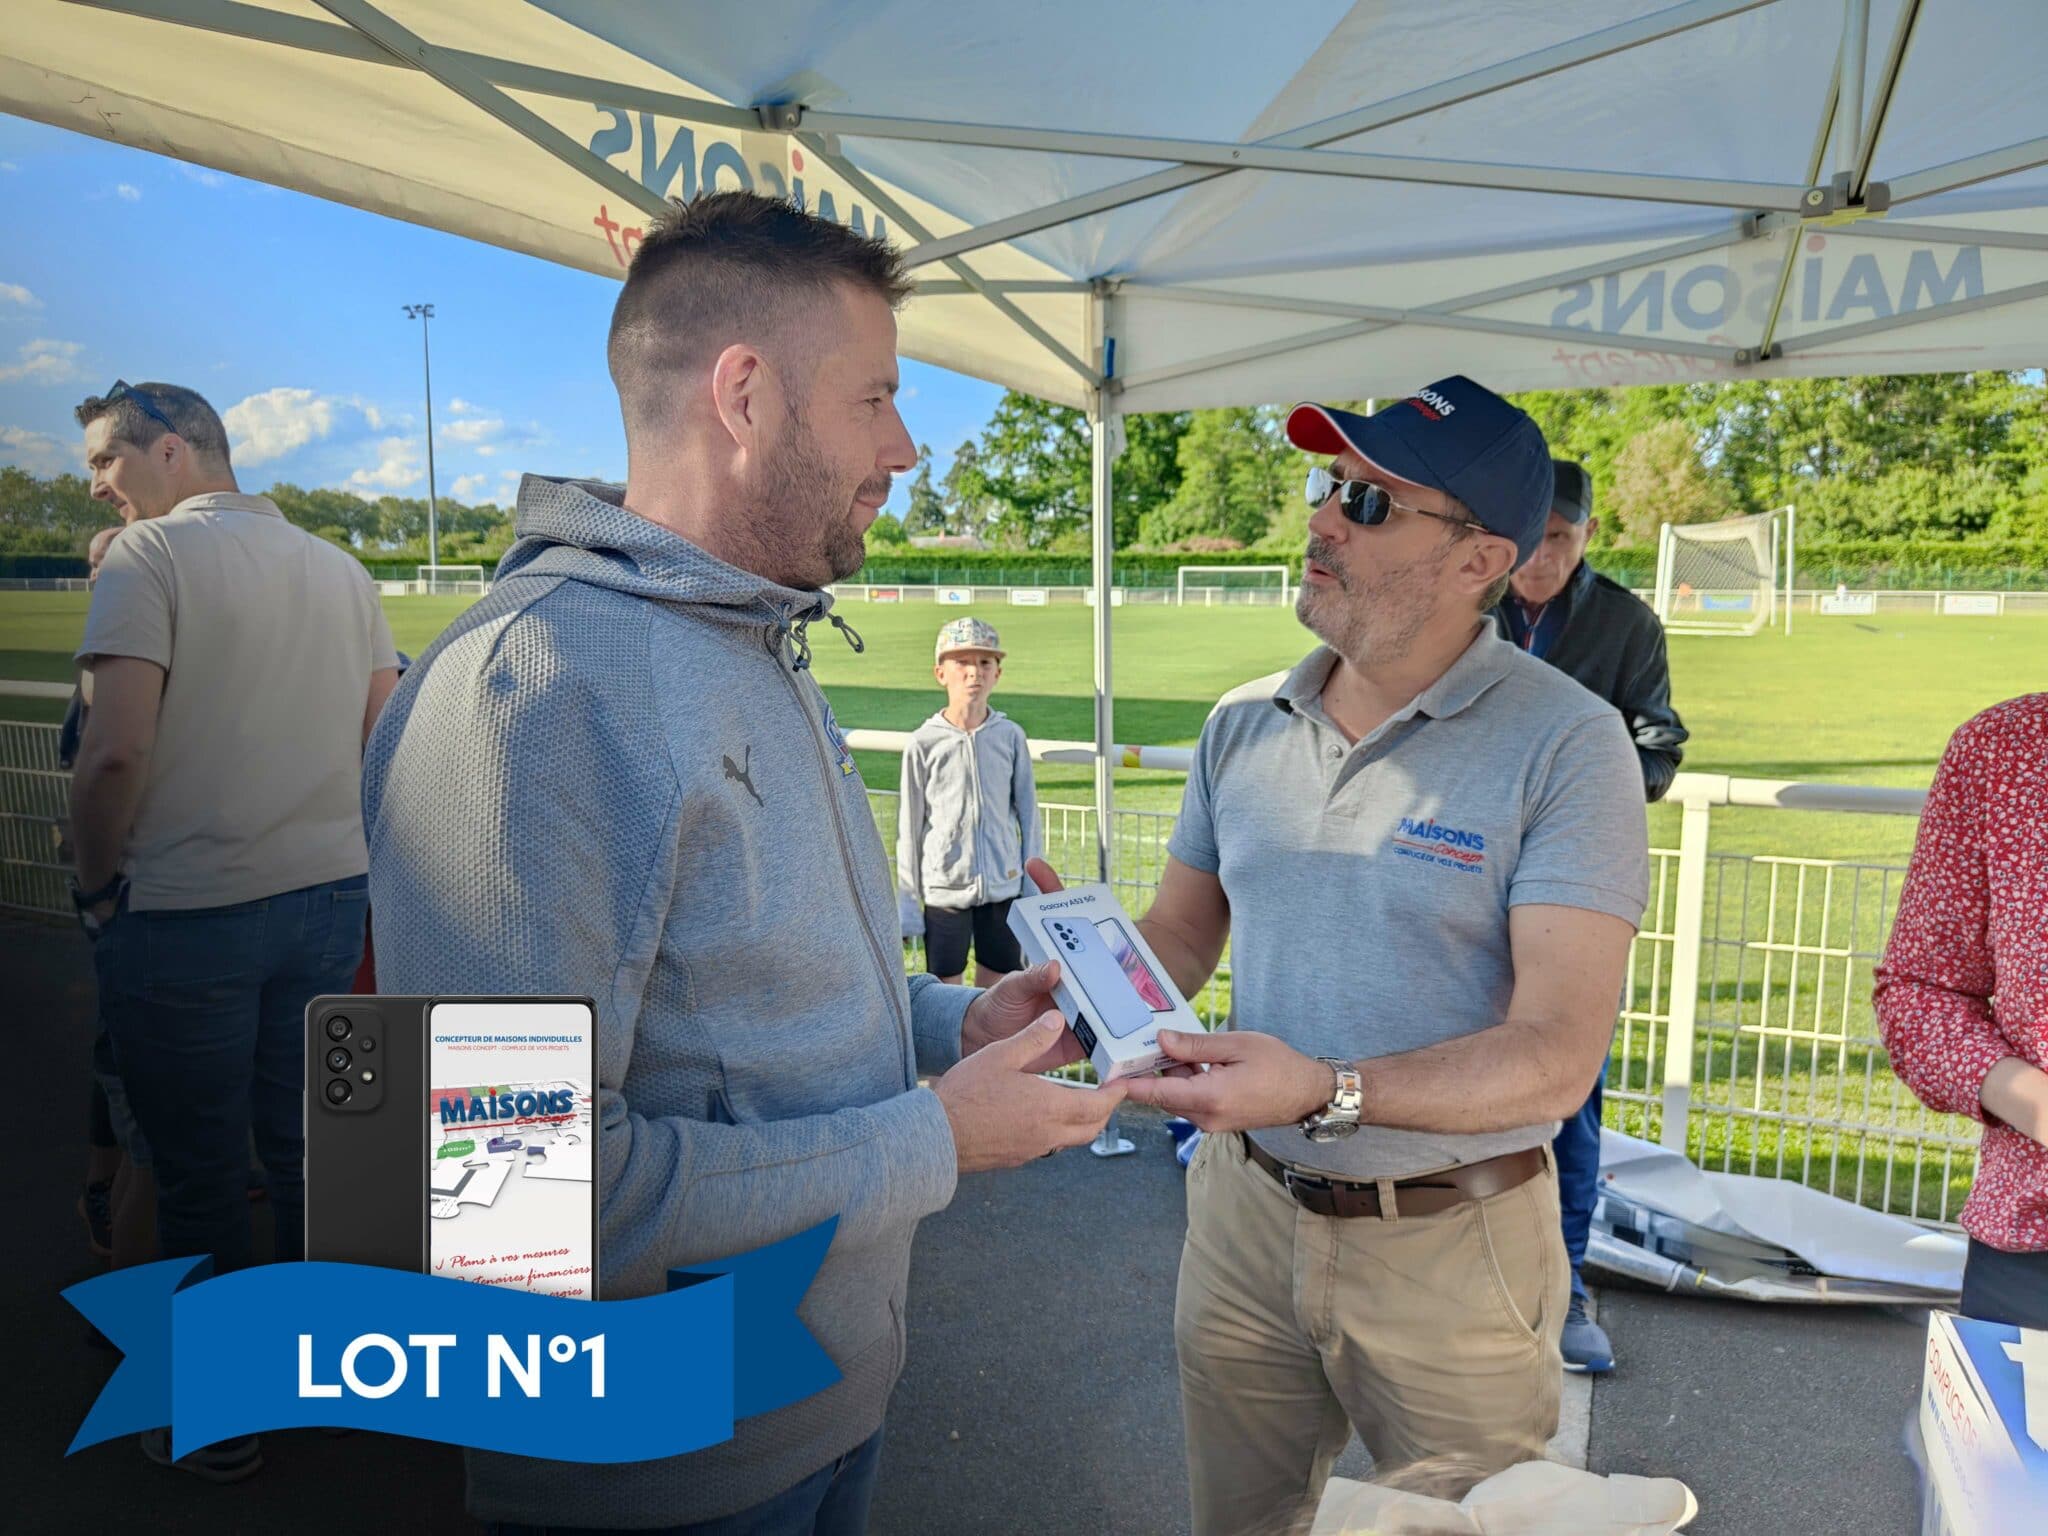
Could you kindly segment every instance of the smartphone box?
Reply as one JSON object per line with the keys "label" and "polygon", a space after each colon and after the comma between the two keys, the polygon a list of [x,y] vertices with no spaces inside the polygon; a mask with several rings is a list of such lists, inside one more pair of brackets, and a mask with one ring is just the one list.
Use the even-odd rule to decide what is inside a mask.
{"label": "smartphone box", "polygon": [[1171,1064],[1158,1045],[1160,1028],[1199,1032],[1200,1022],[1111,890],[1098,884],[1015,898],[1007,920],[1030,963],[1059,960],[1062,974],[1054,995],[1064,1017],[1091,1059],[1100,1083],[1146,1073]]}

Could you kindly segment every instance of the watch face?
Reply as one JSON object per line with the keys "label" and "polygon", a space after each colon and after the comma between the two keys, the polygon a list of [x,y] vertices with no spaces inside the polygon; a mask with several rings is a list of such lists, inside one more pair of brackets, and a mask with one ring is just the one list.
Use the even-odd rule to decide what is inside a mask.
{"label": "watch face", "polygon": [[1336,1141],[1355,1133],[1358,1128],[1358,1122],[1350,1119],[1324,1121],[1308,1129],[1304,1132],[1311,1141],[1323,1143]]}

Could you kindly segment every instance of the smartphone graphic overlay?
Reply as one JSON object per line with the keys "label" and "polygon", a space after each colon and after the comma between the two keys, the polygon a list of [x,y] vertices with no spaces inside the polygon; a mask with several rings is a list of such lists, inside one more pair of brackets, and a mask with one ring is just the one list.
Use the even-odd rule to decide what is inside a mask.
{"label": "smartphone graphic overlay", "polygon": [[1175,1012],[1175,1006],[1167,992],[1147,965],[1119,919],[1098,919],[1095,925],[1136,992],[1155,1015]]}
{"label": "smartphone graphic overlay", "polygon": [[[1080,917],[1053,916],[1042,920],[1056,957],[1071,972],[1099,1015],[1095,1022],[1114,1038],[1126,1038],[1151,1025],[1154,1009],[1128,965],[1112,949],[1111,942],[1096,924]],[[1133,951],[1130,960],[1155,994],[1164,997]],[[1129,950],[1128,941],[1122,938],[1120,926],[1113,919],[1103,920],[1102,927],[1117,929],[1117,939]]]}
{"label": "smartphone graphic overlay", "polygon": [[429,1273],[543,1294],[595,1299],[598,1283],[594,1007],[585,999],[436,1000],[427,1011],[426,1169],[427,1253]]}
{"label": "smartphone graphic overlay", "polygon": [[307,1259],[388,1267],[414,1273],[424,1272],[426,1200],[418,1173],[426,1148],[418,1107],[425,1094],[425,997],[323,996],[311,1000],[306,1013],[305,1152],[305,1251]]}

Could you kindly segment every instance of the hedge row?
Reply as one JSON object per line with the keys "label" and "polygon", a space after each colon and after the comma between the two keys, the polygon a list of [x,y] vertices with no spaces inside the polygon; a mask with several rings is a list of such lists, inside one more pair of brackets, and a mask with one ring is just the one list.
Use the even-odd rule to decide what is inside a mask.
{"label": "hedge row", "polygon": [[[1797,583],[1807,588],[1845,583],[1852,588],[2048,590],[2048,539],[2012,539],[1964,542],[1851,540],[1802,542],[1798,549]],[[1012,551],[892,550],[869,561],[851,582],[870,585],[1086,586],[1092,581],[1089,561]],[[1280,556],[1254,551],[1193,555],[1125,551],[1116,556],[1118,585],[1173,588],[1177,568],[1186,564],[1224,566],[1287,564],[1292,580],[1300,576],[1301,555]],[[88,573],[84,559],[50,554],[0,554],[0,579],[82,578]],[[1655,579],[1655,549],[1596,550],[1591,557],[1596,569],[1625,585],[1648,588]],[[374,579],[393,581],[414,579],[417,567],[413,561],[365,560]],[[496,563],[484,562],[487,576]]]}

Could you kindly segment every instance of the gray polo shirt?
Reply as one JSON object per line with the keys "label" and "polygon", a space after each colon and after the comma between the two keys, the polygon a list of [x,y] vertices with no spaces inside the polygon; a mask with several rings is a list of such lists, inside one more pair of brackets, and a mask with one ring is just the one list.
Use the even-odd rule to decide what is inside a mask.
{"label": "gray polo shirt", "polygon": [[[1204,726],[1169,851],[1184,864],[1219,876],[1231,909],[1231,1027],[1272,1033],[1310,1055],[1361,1059],[1404,1052],[1493,1027],[1505,1019],[1514,983],[1507,915],[1518,904],[1587,908],[1639,923],[1648,897],[1647,830],[1637,758],[1617,711],[1560,672],[1499,638],[1490,625],[1434,684],[1353,746],[1319,703],[1336,654],[1321,646],[1291,671],[1246,684],[1223,697]],[[1254,1133],[1259,1143],[1283,1160],[1353,1179],[1408,1176],[1540,1145],[1555,1135],[1555,1122],[1474,1136],[1365,1127],[1342,1142],[1312,1144],[1293,1126]]]}

